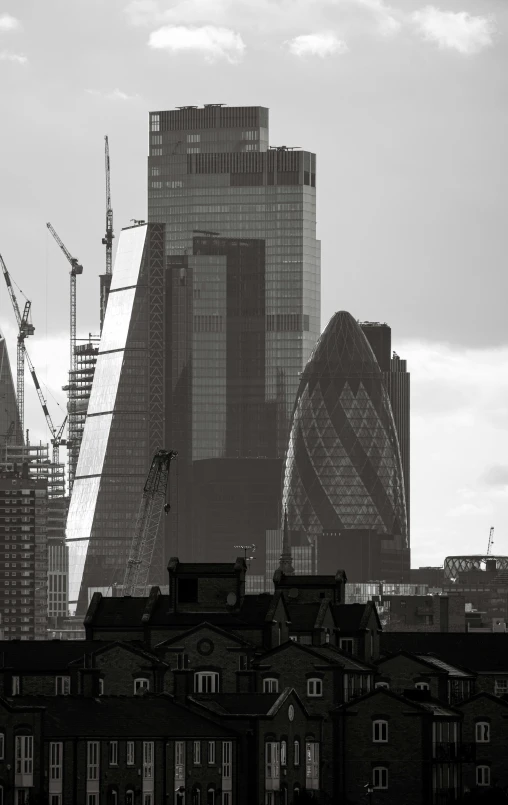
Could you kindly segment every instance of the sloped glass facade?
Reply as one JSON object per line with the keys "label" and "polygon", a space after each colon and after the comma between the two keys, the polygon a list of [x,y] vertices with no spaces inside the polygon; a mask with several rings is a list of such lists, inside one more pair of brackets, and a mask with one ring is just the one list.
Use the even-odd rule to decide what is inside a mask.
{"label": "sloped glass facade", "polygon": [[6,341],[0,330],[0,446],[4,445],[9,442],[15,443],[15,436],[19,429],[18,424],[18,415],[15,388],[9,358]]}
{"label": "sloped glass facade", "polygon": [[302,376],[293,413],[284,474],[283,506],[287,511],[292,545],[298,545],[307,542],[316,546],[318,572],[332,572],[324,566],[330,561],[338,561],[348,574],[372,576],[377,570],[378,578],[401,572],[407,561],[407,525],[403,478],[399,446],[391,405],[384,379],[373,352],[360,326],[348,312],[338,312],[331,320],[319,340]]}

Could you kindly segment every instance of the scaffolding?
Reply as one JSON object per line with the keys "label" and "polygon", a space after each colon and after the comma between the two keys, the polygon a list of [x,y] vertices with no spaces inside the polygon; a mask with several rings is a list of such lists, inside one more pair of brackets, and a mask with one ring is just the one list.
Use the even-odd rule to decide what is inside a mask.
{"label": "scaffolding", "polygon": [[92,386],[99,346],[100,337],[89,334],[88,342],[75,347],[74,368],[70,374],[69,391],[69,406],[74,411],[74,415],[69,422],[69,491],[71,492],[76,472],[83,432]]}

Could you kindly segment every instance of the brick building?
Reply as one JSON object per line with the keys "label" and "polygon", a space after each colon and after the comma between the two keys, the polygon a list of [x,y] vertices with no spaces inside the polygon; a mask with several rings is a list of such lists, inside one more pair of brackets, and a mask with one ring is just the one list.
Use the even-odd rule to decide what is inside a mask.
{"label": "brick building", "polygon": [[[506,643],[497,642],[497,655],[486,647],[481,658],[469,652],[470,638],[507,638],[503,635],[390,634],[409,645],[386,645],[373,604],[344,605],[345,573],[318,577],[274,575],[274,594],[245,595],[245,560],[239,559],[233,564],[169,564],[169,595],[154,587],[147,598],[105,598],[96,593],[85,618],[86,639],[33,643],[17,641],[0,641],[0,804],[5,805],[67,805],[305,805],[354,805],[444,805],[479,801],[479,795],[503,796],[508,786],[508,768],[504,759],[508,742],[508,700],[501,680],[508,677]],[[451,638],[440,656],[431,641],[441,637]],[[483,689],[496,679],[496,692]],[[487,665],[496,676],[485,675]]]}

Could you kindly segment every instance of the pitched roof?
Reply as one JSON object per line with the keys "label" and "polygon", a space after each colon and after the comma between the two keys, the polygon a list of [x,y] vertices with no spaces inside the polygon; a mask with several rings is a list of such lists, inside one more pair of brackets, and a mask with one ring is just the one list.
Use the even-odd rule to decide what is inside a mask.
{"label": "pitched roof", "polygon": [[508,673],[508,633],[500,633],[436,632],[432,633],[396,632],[382,632],[380,642],[382,653],[393,653],[402,650],[421,655],[433,654],[448,663],[470,669],[476,672],[499,672]]}
{"label": "pitched roof", "polygon": [[263,653],[257,660],[256,664],[263,665],[265,661],[274,655],[286,651],[302,652],[313,657],[321,664],[324,662],[339,666],[345,670],[356,672],[364,672],[371,671],[371,667],[348,654],[331,645],[317,646],[310,646],[290,640]]}
{"label": "pitched roof", "polygon": [[287,606],[291,622],[291,631],[311,631],[315,628],[318,616],[320,612],[321,602],[293,603],[288,602]]}
{"label": "pitched roof", "polygon": [[89,655],[98,649],[104,647],[104,642],[100,641],[74,640],[68,640],[30,641],[0,641],[0,660],[4,668],[22,669],[28,671],[56,671],[66,669],[72,661],[83,659],[84,655]]}
{"label": "pitched roof", "polygon": [[279,698],[279,694],[263,693],[247,693],[243,694],[229,693],[224,694],[202,695],[194,695],[189,697],[193,701],[200,704],[218,714],[225,715],[249,715],[256,716],[268,714]]}
{"label": "pitched roof", "polygon": [[157,737],[172,736],[185,738],[200,737],[231,737],[234,733],[213,721],[211,716],[207,718],[175,703],[169,695],[139,697],[105,696],[94,698],[79,696],[51,697],[19,697],[19,704],[36,704],[46,709],[45,734],[50,737],[80,736],[85,737]]}
{"label": "pitched roof", "polygon": [[180,646],[187,638],[194,634],[198,634],[201,630],[208,630],[224,637],[227,641],[232,641],[241,647],[253,647],[252,645],[230,630],[227,631],[205,620],[184,632],[169,638],[157,644],[155,648],[159,651],[167,647],[174,645]]}
{"label": "pitched roof", "polygon": [[375,689],[336,708],[336,712],[354,707],[363,701],[376,696],[380,697],[384,696],[395,699],[408,705],[414,707],[415,710],[426,711],[436,716],[451,717],[457,717],[457,711],[443,704],[439,701],[434,699],[420,700],[413,699],[385,688]]}
{"label": "pitched roof", "polygon": [[378,623],[378,628],[381,628],[381,626],[375,605],[372,601],[360,604],[360,603],[332,605],[332,611],[337,627],[343,632],[351,632],[360,631],[367,628],[371,614],[374,613]]}

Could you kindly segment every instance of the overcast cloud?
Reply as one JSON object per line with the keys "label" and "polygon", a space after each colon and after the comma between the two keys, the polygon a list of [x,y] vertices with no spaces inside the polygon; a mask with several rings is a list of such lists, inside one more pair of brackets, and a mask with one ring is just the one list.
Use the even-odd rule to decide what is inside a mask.
{"label": "overcast cloud", "polygon": [[[490,524],[496,527],[496,549],[508,553],[508,430],[507,239],[506,213],[508,109],[507,6],[505,0],[447,0],[430,4],[416,0],[177,0],[52,0],[9,3],[0,0],[0,96],[2,116],[0,251],[14,277],[32,301],[36,333],[28,348],[37,368],[64,407],[68,329],[68,265],[44,225],[49,220],[85,269],[78,281],[78,329],[83,336],[98,329],[98,274],[104,270],[104,209],[103,136],[109,134],[116,233],[132,219],[146,217],[147,111],[215,102],[270,106],[271,143],[302,146],[318,154],[318,235],[322,241],[323,326],[336,309],[348,309],[359,319],[387,321],[392,327],[394,349],[409,360],[413,388],[412,519],[413,564],[439,564],[447,552],[485,550]],[[0,291],[0,321],[15,361],[14,320],[5,288]],[[34,437],[48,438],[32,391],[27,394],[28,417]],[[60,413],[50,398],[56,422]]]}

